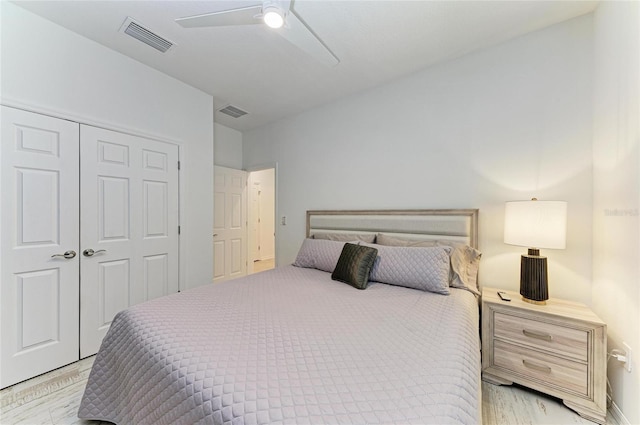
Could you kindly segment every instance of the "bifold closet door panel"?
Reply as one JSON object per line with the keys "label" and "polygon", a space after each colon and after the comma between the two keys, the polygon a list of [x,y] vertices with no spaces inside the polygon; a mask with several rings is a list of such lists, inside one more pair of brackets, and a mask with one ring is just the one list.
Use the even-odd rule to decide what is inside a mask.
{"label": "bifold closet door panel", "polygon": [[97,352],[114,316],[120,311],[134,304],[178,291],[178,146],[89,126],[81,125],[80,133],[81,180],[81,247],[82,251],[80,332],[81,336],[81,357],[86,357]]}
{"label": "bifold closet door panel", "polygon": [[78,360],[79,356],[79,192],[79,127],[77,123],[2,106],[0,115],[1,129],[1,171],[0,268],[0,387],[5,387]]}

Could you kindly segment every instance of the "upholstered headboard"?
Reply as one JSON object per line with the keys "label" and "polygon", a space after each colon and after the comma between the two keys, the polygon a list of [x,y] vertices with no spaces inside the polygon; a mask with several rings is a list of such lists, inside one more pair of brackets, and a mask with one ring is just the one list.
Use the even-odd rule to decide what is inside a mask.
{"label": "upholstered headboard", "polygon": [[320,233],[383,233],[395,236],[409,237],[413,239],[436,240],[449,240],[462,242],[478,249],[478,209],[426,209],[424,210],[319,210],[307,211],[306,236],[310,237]]}

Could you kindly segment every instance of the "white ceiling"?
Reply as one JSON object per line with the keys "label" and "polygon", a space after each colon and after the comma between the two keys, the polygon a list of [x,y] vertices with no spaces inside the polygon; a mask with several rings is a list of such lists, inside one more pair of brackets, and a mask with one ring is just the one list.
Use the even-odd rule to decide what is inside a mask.
{"label": "white ceiling", "polygon": [[[232,0],[205,1],[16,1],[18,5],[77,33],[124,54],[212,95],[218,109],[230,104],[248,111],[248,115],[235,119],[216,112],[215,121],[241,131],[249,130],[362,90],[376,86],[435,64],[592,11],[597,5],[597,1],[356,1],[298,0],[292,7],[341,61],[335,68],[327,67],[298,49],[263,25],[185,29],[174,22],[175,18],[256,4],[256,1]],[[165,55],[118,31],[128,16],[176,45]]]}

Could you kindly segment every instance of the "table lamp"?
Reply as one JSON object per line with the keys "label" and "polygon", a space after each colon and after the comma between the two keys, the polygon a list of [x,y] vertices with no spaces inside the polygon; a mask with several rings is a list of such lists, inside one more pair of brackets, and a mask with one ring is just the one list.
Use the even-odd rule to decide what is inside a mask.
{"label": "table lamp", "polygon": [[528,247],[528,254],[521,257],[520,293],[524,301],[536,304],[545,304],[548,297],[548,283],[547,258],[540,255],[540,248],[551,249],[564,249],[566,245],[566,227],[567,203],[563,201],[540,201],[534,198],[530,201],[511,201],[505,203],[504,244]]}

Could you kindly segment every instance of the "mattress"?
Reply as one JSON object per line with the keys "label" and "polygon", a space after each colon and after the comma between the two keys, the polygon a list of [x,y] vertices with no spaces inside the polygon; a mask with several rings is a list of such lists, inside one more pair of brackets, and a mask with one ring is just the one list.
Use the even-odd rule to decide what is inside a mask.
{"label": "mattress", "polygon": [[111,421],[118,424],[352,424],[403,423],[438,424],[480,424],[480,351],[477,298],[468,291],[453,288],[449,296],[372,282],[365,291],[331,280],[330,272],[287,266],[277,269],[222,283],[209,285],[161,298],[129,308],[116,316],[95,360],[78,414],[79,418]]}

